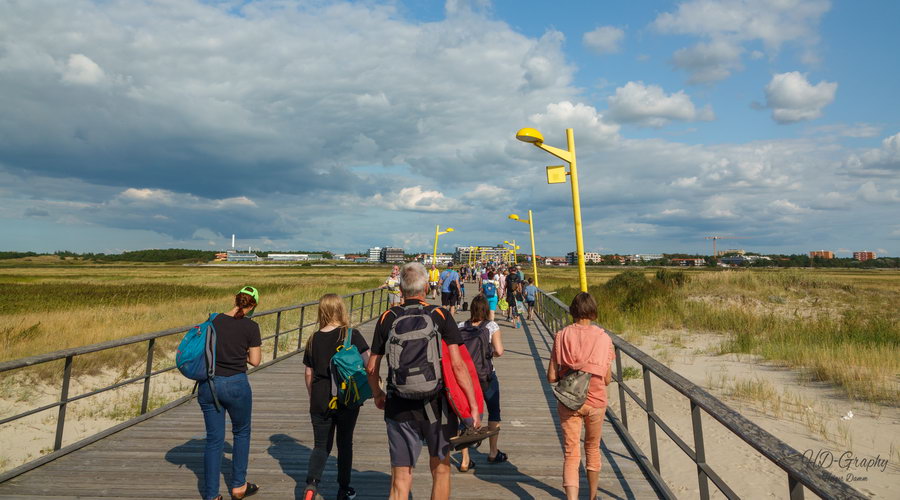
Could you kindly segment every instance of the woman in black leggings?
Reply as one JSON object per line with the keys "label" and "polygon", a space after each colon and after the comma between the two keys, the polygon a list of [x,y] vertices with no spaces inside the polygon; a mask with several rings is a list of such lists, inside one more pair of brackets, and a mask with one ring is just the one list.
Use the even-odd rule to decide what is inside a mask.
{"label": "woman in black leggings", "polygon": [[[332,384],[331,359],[338,347],[344,343],[350,326],[348,313],[342,298],[335,294],[327,294],[320,299],[318,311],[319,330],[310,337],[305,350],[303,362],[306,366],[305,379],[310,401],[310,415],[314,436],[314,448],[309,459],[307,478],[307,487],[302,498],[308,500],[319,498],[318,487],[322,474],[336,437],[338,450],[338,500],[348,500],[354,498],[356,494],[350,483],[352,464],[352,438],[360,407],[349,408],[332,401]],[[369,346],[358,331],[352,329],[351,342],[362,355],[363,361],[367,363]]]}

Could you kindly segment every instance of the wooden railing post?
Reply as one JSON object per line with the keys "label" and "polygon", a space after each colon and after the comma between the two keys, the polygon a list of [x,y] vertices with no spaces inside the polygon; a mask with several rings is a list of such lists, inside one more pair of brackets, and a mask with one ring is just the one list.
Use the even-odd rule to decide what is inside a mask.
{"label": "wooden railing post", "polygon": [[660,473],[660,468],[658,448],[656,433],[656,426],[655,422],[651,416],[655,416],[652,393],[652,389],[650,376],[651,372],[646,367],[642,367],[644,383],[646,402],[648,417],[648,426],[651,449],[651,456],[653,465],[657,472]]}
{"label": "wooden railing post", "polygon": [[701,412],[700,407],[693,401],[690,402],[694,442],[695,461],[697,465],[699,492],[701,500],[709,500],[708,476],[700,465],[705,465],[705,451],[702,427]]}
{"label": "wooden railing post", "polygon": [[615,347],[616,367],[618,386],[620,409],[620,415],[623,426],[628,430],[628,422],[626,404],[623,371],[622,365],[621,350],[617,347]]}
{"label": "wooden railing post", "polygon": [[298,342],[297,349],[298,351],[302,349],[303,335],[305,312],[306,305],[301,307],[298,329]]}
{"label": "wooden railing post", "polygon": [[276,315],[276,324],[274,340],[273,359],[277,359],[278,355],[279,340],[280,332],[280,326],[282,314],[280,310]]}
{"label": "wooden railing post", "polygon": [[352,325],[352,320],[354,308],[353,309],[354,303],[355,295],[350,295],[350,302],[348,314],[351,323]]}
{"label": "wooden railing post", "polygon": [[365,293],[361,293],[361,303],[359,319],[360,324],[362,323],[364,319],[365,307],[365,297],[366,297]]}
{"label": "wooden railing post", "polygon": [[54,451],[59,450],[61,447],[65,424],[66,412],[72,365],[74,356],[70,355],[65,358],[64,371],[63,376],[58,414],[57,426],[54,444]]}
{"label": "wooden railing post", "polygon": [[146,413],[148,409],[148,405],[150,390],[151,377],[154,353],[155,339],[150,339],[148,343],[144,383],[141,407],[141,413],[142,415]]}
{"label": "wooden railing post", "polygon": [[789,474],[789,490],[790,500],[803,500],[804,496],[803,485],[796,478]]}

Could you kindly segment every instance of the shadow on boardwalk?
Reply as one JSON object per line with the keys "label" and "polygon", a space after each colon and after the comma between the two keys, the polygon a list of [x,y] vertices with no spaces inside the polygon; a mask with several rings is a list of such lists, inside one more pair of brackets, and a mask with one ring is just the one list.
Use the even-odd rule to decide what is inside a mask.
{"label": "shadow on boardwalk", "polygon": [[[285,434],[275,434],[270,436],[270,445],[267,450],[268,454],[278,461],[283,473],[295,481],[294,492],[294,499],[301,499],[306,486],[307,464],[312,450],[293,437]],[[377,491],[383,498],[390,489],[391,479],[389,475],[379,471],[360,471],[354,468],[351,475],[353,485],[358,493],[358,497],[364,496],[363,492],[370,494]],[[331,485],[327,479],[331,478],[333,483],[335,477],[334,473],[337,468],[335,459],[332,454],[328,459],[320,490],[326,498],[332,498],[331,490],[337,491],[337,484]]]}
{"label": "shadow on boardwalk", "polygon": [[474,476],[483,481],[497,484],[509,490],[510,494],[507,498],[531,499],[536,498],[523,487],[522,483],[527,484],[545,492],[547,496],[541,495],[541,498],[566,498],[563,491],[521,472],[512,460],[499,464],[487,464],[488,454],[479,451],[474,448],[470,448],[470,460],[477,461],[479,465],[473,472]]}

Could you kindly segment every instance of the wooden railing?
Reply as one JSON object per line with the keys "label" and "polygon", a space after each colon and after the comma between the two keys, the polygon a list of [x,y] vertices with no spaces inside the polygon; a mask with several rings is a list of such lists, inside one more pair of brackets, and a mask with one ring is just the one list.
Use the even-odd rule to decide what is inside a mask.
{"label": "wooden railing", "polygon": [[[61,350],[45,354],[0,363],[0,376],[15,376],[13,371],[57,361],[64,360],[59,399],[51,403],[35,407],[11,416],[0,416],[0,426],[9,424],[26,417],[49,410],[57,409],[56,429],[53,439],[53,451],[18,467],[0,474],[0,483],[9,479],[181,404],[193,398],[194,394],[186,395],[152,410],[149,407],[152,379],[177,368],[171,355],[172,365],[153,370],[155,351],[160,340],[177,340],[176,336],[184,333],[194,325],[179,327],[81,347]],[[139,415],[126,421],[63,447],[67,410],[71,403],[137,383],[143,383],[143,389]],[[70,394],[73,362],[80,356],[140,344],[146,344],[146,362],[144,373],[94,390],[75,395]],[[275,328],[273,333],[262,337],[264,347],[271,341],[271,351],[263,352],[263,359],[270,359],[250,371],[254,371],[303,351],[303,333],[318,325],[316,316],[307,317],[306,310],[318,306],[317,300],[270,310],[258,312],[253,316],[254,320],[275,315]],[[375,288],[345,295],[352,324],[359,324],[375,318],[387,307],[387,295],[385,289]],[[283,319],[287,312],[298,312],[299,318],[294,327],[285,329]],[[289,340],[295,333],[298,341],[286,351],[285,340]]]}
{"label": "wooden railing", "polygon": [[[632,450],[634,456],[652,479],[660,477],[660,459],[658,449],[657,428],[667,435],[696,466],[700,499],[707,500],[710,496],[709,481],[728,499],[740,498],[706,460],[706,444],[703,436],[702,413],[707,414],[785,472],[787,493],[791,500],[803,500],[805,488],[821,498],[862,499],[866,497],[821,466],[815,464],[795,449],[741,415],[701,388],[654,359],[617,335],[607,330],[612,339],[616,353],[616,364],[613,379],[617,382],[620,415],[616,416],[611,410],[607,410],[612,422],[625,437],[626,445],[637,447],[629,432],[626,396],[630,397],[647,415],[651,462],[641,450]],[[693,447],[672,429],[654,410],[651,373],[690,400]],[[567,305],[552,295],[539,290],[535,309],[538,317],[548,331],[557,332],[571,322]],[[645,400],[623,382],[623,354],[636,362],[641,366]],[[661,491],[664,496],[675,496],[662,484]]]}

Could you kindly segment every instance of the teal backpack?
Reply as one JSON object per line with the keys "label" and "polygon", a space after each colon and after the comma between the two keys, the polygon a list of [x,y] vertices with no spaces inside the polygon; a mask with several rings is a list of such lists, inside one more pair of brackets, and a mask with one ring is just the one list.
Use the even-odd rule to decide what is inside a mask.
{"label": "teal backpack", "polygon": [[337,409],[339,405],[344,407],[353,408],[362,406],[364,402],[372,397],[372,392],[368,382],[367,374],[362,357],[356,346],[351,343],[353,329],[347,327],[345,342],[337,348],[337,352],[332,356],[331,365],[333,384],[336,390],[329,404],[329,409]]}

